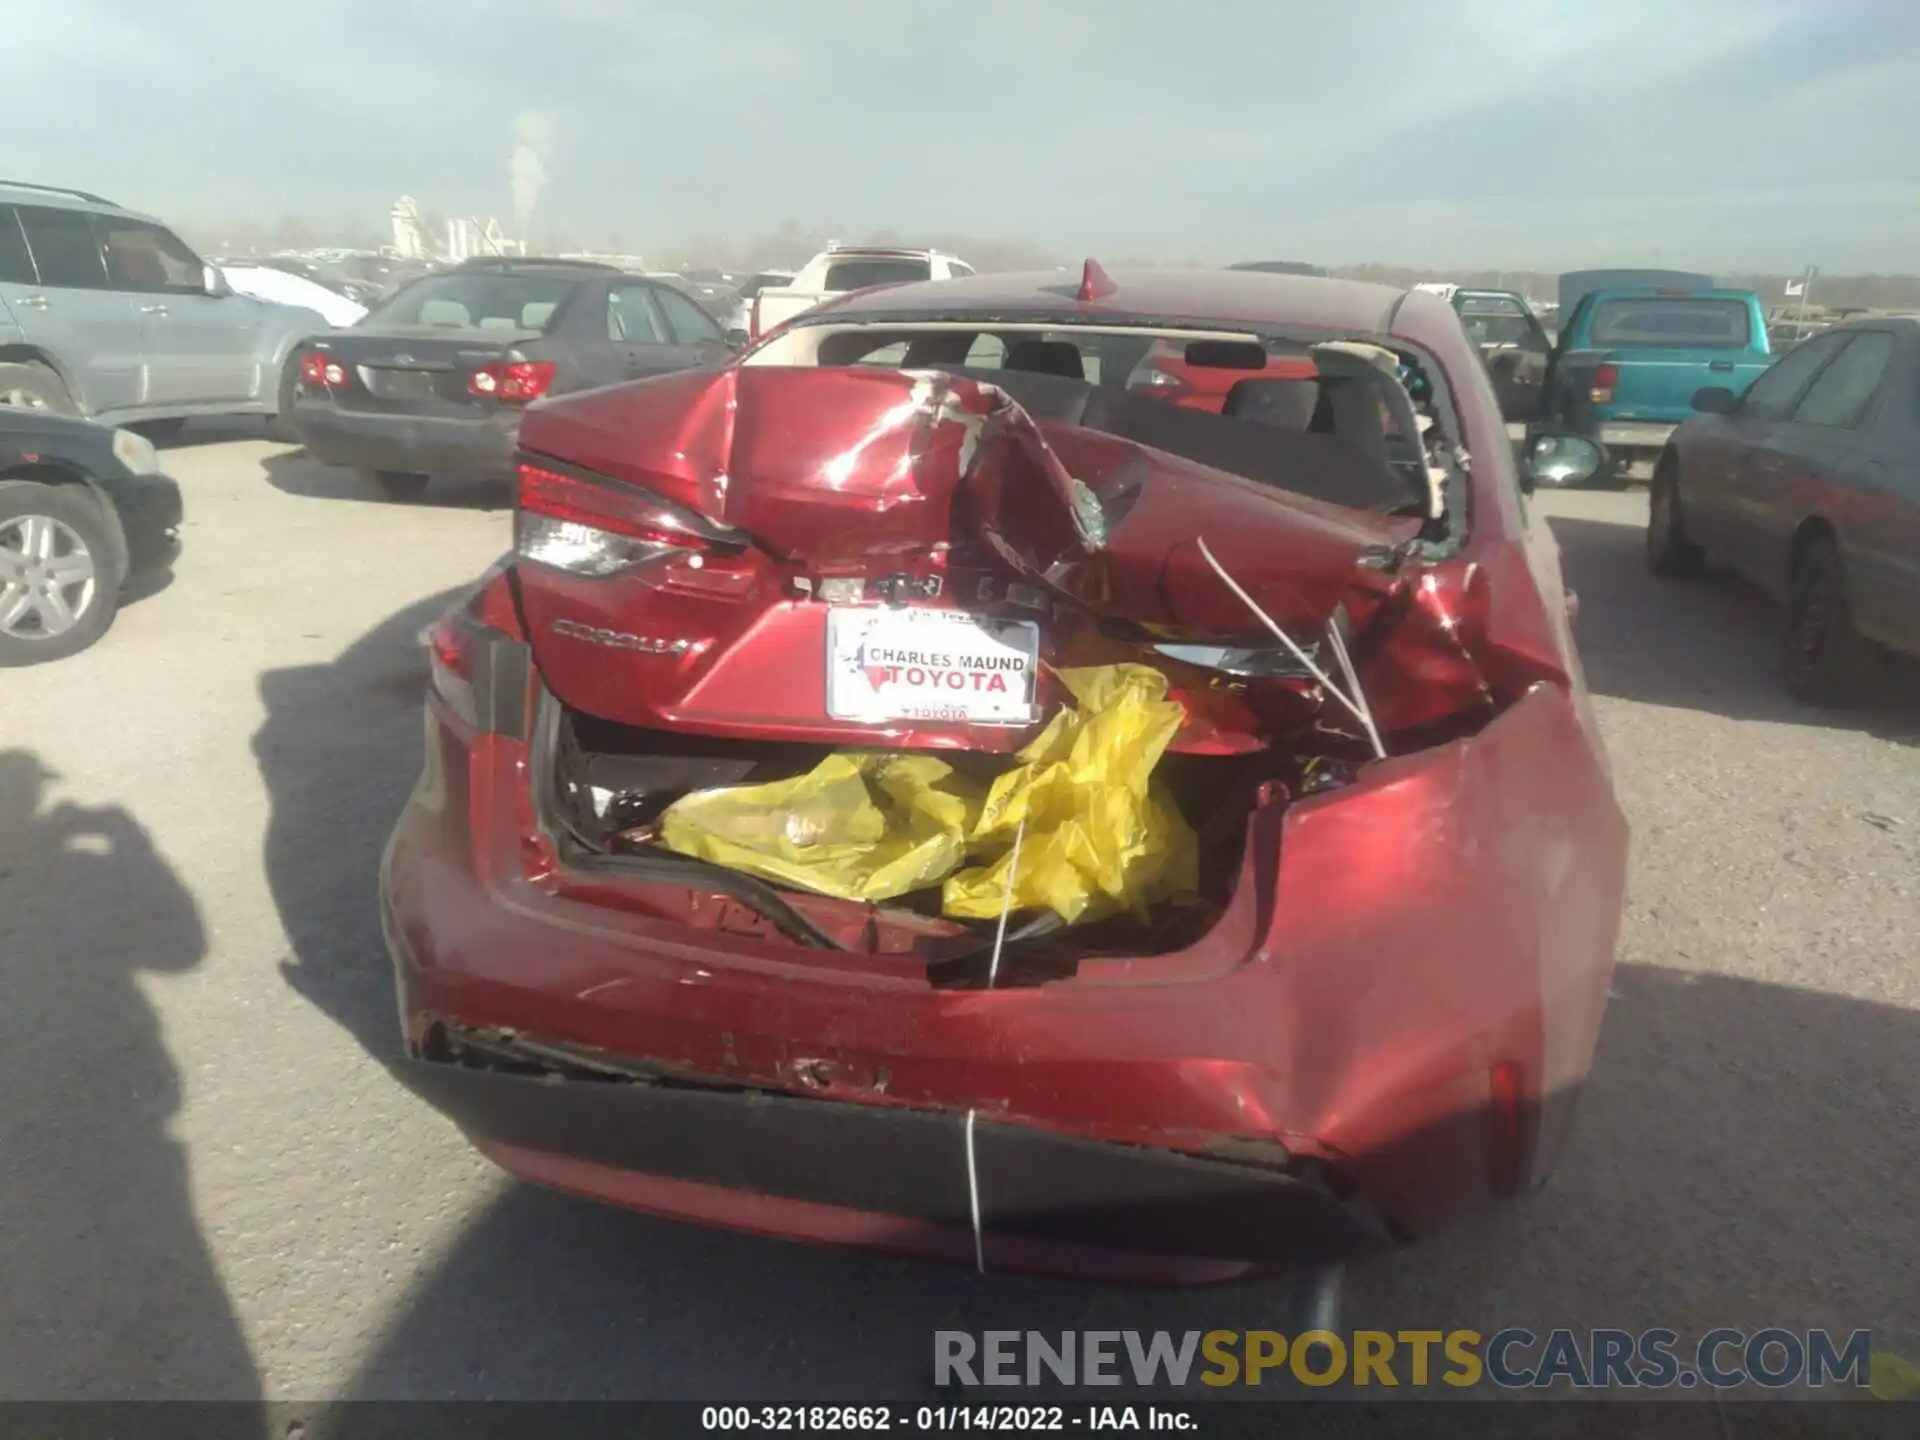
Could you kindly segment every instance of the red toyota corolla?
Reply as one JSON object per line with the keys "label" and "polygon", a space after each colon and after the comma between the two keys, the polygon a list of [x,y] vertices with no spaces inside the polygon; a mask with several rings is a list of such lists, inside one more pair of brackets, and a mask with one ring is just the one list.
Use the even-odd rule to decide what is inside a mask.
{"label": "red toyota corolla", "polygon": [[[1046,274],[888,287],[809,311],[730,365],[540,402],[521,425],[514,551],[432,632],[425,771],[384,856],[381,899],[406,1034],[406,1080],[514,1175],[644,1211],[786,1237],[1143,1279],[1208,1279],[1407,1236],[1545,1176],[1595,1052],[1620,920],[1627,834],[1583,687],[1554,540],[1535,518],[1481,362],[1442,299],[1359,283],[1229,271],[1108,276],[1090,261],[1078,287]],[[1169,405],[1124,383],[1147,347],[1230,377],[1224,414]],[[1569,472],[1602,463],[1587,441],[1542,439],[1535,463]],[[985,335],[1000,341],[998,369],[966,364]]]}

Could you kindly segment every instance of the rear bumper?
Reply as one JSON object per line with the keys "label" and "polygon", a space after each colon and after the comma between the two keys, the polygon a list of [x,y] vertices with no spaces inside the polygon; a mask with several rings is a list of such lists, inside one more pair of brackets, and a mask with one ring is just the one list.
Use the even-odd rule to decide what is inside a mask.
{"label": "rear bumper", "polygon": [[329,401],[318,402],[302,398],[294,403],[293,423],[308,452],[325,463],[379,471],[394,471],[479,479],[509,479],[513,472],[513,459],[520,415],[502,412],[469,419],[367,413],[344,410]]}
{"label": "rear bumper", "polygon": [[1595,436],[1610,450],[1661,450],[1678,426],[1675,422],[1605,421],[1594,427]]}
{"label": "rear bumper", "polygon": [[979,1217],[979,1258],[990,1268],[1063,1270],[1153,1281],[1228,1279],[1254,1266],[1344,1257],[1379,1241],[1380,1231],[1315,1184],[1271,1170],[1137,1147],[1098,1143],[945,1112],[620,1081],[543,1081],[426,1060],[401,1065],[401,1080],[459,1127],[502,1167],[529,1180],[644,1211],[776,1235],[974,1262],[974,1203]]}

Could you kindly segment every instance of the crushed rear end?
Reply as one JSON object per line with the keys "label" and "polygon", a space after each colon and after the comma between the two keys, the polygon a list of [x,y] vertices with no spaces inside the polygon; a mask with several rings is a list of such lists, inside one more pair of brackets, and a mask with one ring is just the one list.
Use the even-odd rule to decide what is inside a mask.
{"label": "crushed rear end", "polygon": [[[653,1212],[814,1240],[1145,1279],[1215,1279],[1261,1263],[1343,1254],[1525,1186],[1549,1164],[1596,1038],[1619,916],[1625,832],[1571,682],[1533,625],[1501,615],[1489,556],[1420,559],[1418,519],[1371,514],[1254,484],[1116,433],[1040,419],[994,387],[942,374],[744,367],[595,392],[530,411],[522,431],[516,553],[433,632],[426,769],[382,865],[383,917],[400,984],[410,1082],[507,1169],[532,1180]],[[988,786],[1073,698],[1070,676],[1114,664],[1152,670],[1180,715],[1152,777],[1197,851],[1191,891],[1064,925],[1048,914],[956,915],[936,885],[873,901],[777,882],[664,846],[661,818],[688,795],[805,775],[836,752],[928,754]],[[1331,704],[1314,673],[1347,652],[1368,723]],[[1282,461],[1336,479],[1347,458],[1322,437],[1295,435]],[[960,663],[953,637],[972,634],[991,663]]]}

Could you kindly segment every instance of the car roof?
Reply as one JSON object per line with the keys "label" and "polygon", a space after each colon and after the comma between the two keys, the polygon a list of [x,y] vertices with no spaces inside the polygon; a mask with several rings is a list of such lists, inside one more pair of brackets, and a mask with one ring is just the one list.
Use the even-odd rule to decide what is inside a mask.
{"label": "car roof", "polygon": [[164,226],[163,222],[152,216],[131,210],[103,197],[85,191],[21,181],[0,180],[0,203],[82,211],[88,213],[105,213]]}
{"label": "car roof", "polygon": [[860,291],[818,308],[803,321],[858,320],[913,314],[971,316],[984,312],[1004,316],[1126,318],[1173,323],[1201,320],[1250,325],[1288,324],[1361,333],[1387,333],[1393,312],[1407,292],[1403,288],[1367,282],[1249,271],[1120,269],[1107,274],[1112,286],[1099,300],[1080,302],[1081,274],[1061,269],[907,283]]}
{"label": "car roof", "polygon": [[1604,287],[1593,290],[1587,295],[1611,298],[1714,299],[1744,301],[1757,298],[1754,291],[1713,287],[1698,287],[1642,285],[1616,287]]}

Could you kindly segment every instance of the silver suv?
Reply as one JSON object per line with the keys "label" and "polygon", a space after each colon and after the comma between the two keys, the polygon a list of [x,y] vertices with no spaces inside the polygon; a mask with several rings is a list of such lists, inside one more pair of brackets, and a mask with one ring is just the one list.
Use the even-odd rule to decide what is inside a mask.
{"label": "silver suv", "polygon": [[120,423],[157,422],[152,429],[196,415],[255,414],[271,417],[281,433],[293,379],[287,360],[297,341],[328,327],[313,312],[243,297],[163,224],[85,192],[0,181],[0,402]]}

